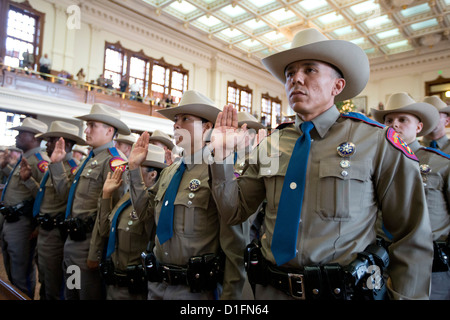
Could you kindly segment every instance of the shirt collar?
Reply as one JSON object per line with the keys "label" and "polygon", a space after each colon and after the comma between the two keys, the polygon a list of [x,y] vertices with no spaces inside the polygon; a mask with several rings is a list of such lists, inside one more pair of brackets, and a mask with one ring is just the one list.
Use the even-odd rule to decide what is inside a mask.
{"label": "shirt collar", "polygon": [[415,139],[415,141],[409,144],[408,145],[411,150],[415,153],[422,147],[417,139],[416,141]]}
{"label": "shirt collar", "polygon": [[41,147],[38,147],[31,149],[24,153],[23,155],[26,159],[27,158],[32,155],[36,153],[38,153],[42,151],[42,148]]}
{"label": "shirt collar", "polygon": [[[324,112],[312,120],[313,124],[320,137],[323,138],[331,127],[337,120],[340,116],[340,113],[335,106],[331,107]],[[295,122],[295,127],[298,132],[301,133],[300,126],[304,121],[300,119],[300,117],[296,113]]]}
{"label": "shirt collar", "polygon": [[94,156],[98,155],[100,153],[106,149],[113,147],[114,147],[114,142],[112,141],[109,142],[101,146],[94,149],[93,150]]}

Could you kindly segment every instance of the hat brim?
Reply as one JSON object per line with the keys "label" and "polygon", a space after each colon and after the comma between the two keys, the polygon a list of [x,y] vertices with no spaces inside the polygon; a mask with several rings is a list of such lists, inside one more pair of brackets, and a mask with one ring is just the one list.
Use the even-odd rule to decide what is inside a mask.
{"label": "hat brim", "polygon": [[383,124],[384,124],[384,119],[387,114],[396,113],[406,113],[415,115],[423,123],[423,127],[421,131],[416,136],[423,136],[428,134],[434,130],[438,123],[439,119],[439,115],[436,108],[429,104],[428,103],[418,102],[401,108],[389,110],[379,110],[372,108],[371,112],[375,120]]}
{"label": "hat brim", "polygon": [[325,62],[339,69],[343,74],[346,84],[343,90],[335,99],[337,101],[342,101],[350,99],[358,95],[365,87],[369,79],[370,73],[370,66],[368,58],[364,51],[352,42],[341,40],[327,40],[309,44],[277,53],[261,60],[263,64],[281,83],[285,84],[285,70],[288,65],[294,62],[304,60],[315,60]]}
{"label": "hat brim", "polygon": [[250,121],[241,121],[243,122],[238,122],[238,126],[240,127],[245,123],[247,124],[247,128],[256,130],[257,132],[260,129],[265,129],[265,126],[258,122]]}
{"label": "hat brim", "polygon": [[76,144],[81,145],[87,145],[86,141],[78,136],[70,134],[66,132],[49,132],[41,134],[36,134],[35,137],[37,138],[41,138],[45,140],[48,138],[53,137],[62,137],[65,139],[71,140],[75,142]]}
{"label": "hat brim", "polygon": [[171,150],[174,148],[175,144],[173,142],[166,138],[162,137],[159,136],[155,137],[150,136],[149,139],[150,143],[152,141],[157,141],[162,143],[166,146]]}
{"label": "hat brim", "polygon": [[13,127],[9,130],[14,130],[28,132],[36,134],[41,134],[42,132],[34,128],[19,126],[15,127]]}
{"label": "hat brim", "polygon": [[87,114],[89,115],[77,116],[75,118],[86,121],[92,121],[101,122],[109,125],[117,129],[120,134],[128,135],[131,134],[131,131],[126,124],[122,121],[116,118],[107,115],[101,114]]}
{"label": "hat brim", "polygon": [[450,115],[450,106],[448,106],[443,108],[437,111],[441,112],[439,113],[446,113],[449,117]]}
{"label": "hat brim", "polygon": [[168,119],[174,121],[175,116],[178,114],[190,114],[207,120],[215,124],[217,117],[221,110],[216,107],[210,105],[204,104],[187,104],[185,105],[162,109],[156,111]]}
{"label": "hat brim", "polygon": [[162,169],[167,167],[168,165],[166,163],[162,163],[157,161],[144,161],[142,164],[142,166],[149,167],[159,168]]}

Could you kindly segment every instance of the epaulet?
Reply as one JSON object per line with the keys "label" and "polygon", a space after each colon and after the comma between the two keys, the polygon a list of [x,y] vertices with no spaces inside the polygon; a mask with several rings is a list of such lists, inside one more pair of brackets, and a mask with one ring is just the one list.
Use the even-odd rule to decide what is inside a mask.
{"label": "epaulet", "polygon": [[45,173],[47,171],[49,163],[48,161],[44,160],[40,152],[38,152],[33,155],[37,158],[38,162],[37,166],[39,170],[43,173]]}
{"label": "epaulet", "polygon": [[429,151],[437,154],[449,160],[450,160],[450,155],[441,151],[441,150],[429,147],[422,147],[419,149]]}
{"label": "epaulet", "polygon": [[417,157],[407,144],[403,141],[395,130],[389,127],[387,131],[386,132],[386,137],[389,142],[397,149],[401,151],[403,154],[409,158],[418,162],[419,161]]}
{"label": "epaulet", "polygon": [[294,121],[289,121],[291,122],[287,122],[281,123],[281,124],[277,126],[275,130],[280,130],[286,128],[288,125],[293,124],[296,122]]}
{"label": "epaulet", "polygon": [[371,125],[376,126],[380,128],[384,128],[386,126],[372,119],[361,113],[353,112],[348,112],[346,113],[341,114],[341,117],[346,118],[348,118],[361,121]]}
{"label": "epaulet", "polygon": [[109,164],[112,171],[114,172],[117,168],[121,168],[122,172],[123,171],[126,169],[126,165],[127,161],[121,157],[118,151],[115,147],[112,147],[108,149],[110,154],[112,155],[112,158],[109,160]]}

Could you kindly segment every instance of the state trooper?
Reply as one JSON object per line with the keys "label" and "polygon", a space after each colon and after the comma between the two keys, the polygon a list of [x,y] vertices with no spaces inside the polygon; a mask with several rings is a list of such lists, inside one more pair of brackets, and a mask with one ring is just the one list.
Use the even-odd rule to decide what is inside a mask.
{"label": "state trooper", "polygon": [[[107,300],[147,300],[147,281],[141,259],[141,253],[145,252],[150,240],[153,244],[156,230],[154,220],[147,216],[147,219],[139,219],[131,201],[128,191],[113,208],[111,202],[111,195],[122,183],[122,170],[116,170],[113,174],[109,173],[104,185],[99,214],[99,228],[101,236],[108,237],[107,253],[100,269],[107,285]],[[165,157],[165,149],[149,143],[147,156],[140,169],[144,184],[147,189],[154,185],[160,176],[161,170],[168,165],[164,163]]]}
{"label": "state trooper", "polygon": [[162,147],[165,151],[165,162],[169,165],[171,165],[174,161],[174,159],[178,158],[178,149],[173,142],[169,135],[166,134],[160,130],[154,130],[152,134],[149,139],[149,143],[158,146]]}
{"label": "state trooper", "polygon": [[[57,300],[64,299],[64,285],[63,281],[64,277],[62,268],[64,243],[66,239],[66,235],[63,226],[67,202],[68,194],[60,194],[56,191],[56,187],[50,175],[50,171],[47,171],[41,181],[39,191],[36,197],[33,208],[33,215],[37,220],[39,227],[39,231],[37,245],[38,265],[39,277],[41,284],[41,299],[50,300]],[[53,121],[50,125],[49,130],[45,133],[37,134],[36,137],[47,141],[46,146],[47,155],[51,157],[55,147],[56,143],[60,138],[64,138],[66,155],[62,162],[64,169],[68,174],[69,179],[72,179],[79,163],[77,159],[73,158],[72,149],[75,144],[82,145],[86,144],[85,140],[79,135],[80,128],[73,124],[62,121]]]}
{"label": "state trooper", "polygon": [[35,249],[37,238],[36,225],[32,215],[32,210],[35,198],[39,188],[39,184],[48,167],[49,158],[40,146],[42,138],[36,138],[35,134],[46,132],[48,127],[44,122],[28,117],[23,120],[21,126],[10,128],[20,132],[16,137],[16,147],[22,150],[23,154],[13,167],[7,164],[7,160],[0,164],[4,173],[9,176],[1,197],[2,205],[0,209],[5,219],[2,232],[2,249],[4,262],[8,277],[12,284],[33,299],[36,283]]}
{"label": "state trooper", "polygon": [[422,140],[420,141],[423,146],[435,148],[442,150],[445,153],[450,154],[450,141],[447,136],[446,132],[446,128],[450,123],[450,106],[449,106],[437,96],[426,96],[423,101],[432,105],[438,110],[440,118],[438,123],[434,129],[431,132],[424,136]]}
{"label": "state trooper", "polygon": [[[183,95],[178,106],[157,111],[174,122],[174,135],[177,146],[184,149],[182,158],[163,170],[157,183],[147,192],[143,183],[139,167],[147,154],[149,134],[145,131],[136,143],[129,160],[131,198],[140,220],[150,216],[154,220],[157,226],[154,249],[145,258],[148,281],[148,299],[241,299],[245,278],[242,253],[245,247],[241,226],[230,227],[222,223],[210,190],[206,148],[206,141],[219,111],[212,100],[195,90],[188,90]],[[223,292],[216,283],[223,282]]]}
{"label": "state trooper", "polygon": [[[86,121],[87,126],[85,130],[87,144],[94,149],[78,168],[72,181],[70,175],[64,167],[62,162],[66,155],[63,138],[58,141],[52,154],[50,169],[52,180],[59,193],[68,195],[68,201],[65,213],[65,220],[64,225],[68,234],[64,247],[64,254],[63,267],[66,282],[65,291],[65,299],[70,300],[89,300],[102,299],[104,291],[98,267],[103,254],[103,250],[106,240],[99,235],[97,218],[99,201],[104,183],[108,173],[113,172],[117,164],[125,160],[125,155],[114,147],[113,138],[117,132],[125,135],[130,134],[130,129],[120,118],[120,113],[113,108],[103,104],[93,104],[88,115],[74,117]],[[69,287],[67,281],[71,275],[66,269],[71,266],[78,266],[80,273],[80,288],[73,286]],[[123,184],[111,197],[113,206],[123,195],[125,186]]]}
{"label": "state trooper", "polygon": [[[237,112],[232,105],[226,106],[218,117],[212,137],[211,147],[215,162],[210,165],[212,180],[212,193],[223,219],[231,224],[242,223],[254,212],[266,197],[265,231],[260,242],[247,247],[246,262],[249,280],[257,285],[255,299],[384,299],[386,286],[391,299],[429,299],[429,293],[433,250],[431,229],[421,177],[416,157],[409,152],[393,130],[358,113],[340,114],[334,103],[352,98],[360,93],[368,82],[370,70],[368,58],[362,49],[350,42],[342,40],[330,40],[314,28],[299,31],[294,37],[291,49],[270,56],[262,60],[265,66],[285,87],[290,106],[296,114],[295,121],[281,126],[259,145],[251,156],[258,156],[254,164],[250,163],[244,174],[236,179],[233,174],[231,154],[235,144],[245,137],[245,131],[237,131]],[[394,236],[389,254],[376,243],[375,222],[378,208],[382,209],[384,223]],[[385,285],[380,275],[387,266],[390,276]]]}
{"label": "state trooper", "polygon": [[[450,217],[449,213],[450,203],[450,175],[449,170],[450,156],[437,149],[421,146],[416,137],[425,136],[434,130],[441,118],[437,108],[428,103],[414,101],[407,93],[402,92],[391,95],[383,111],[372,109],[374,119],[394,129],[417,157],[425,191],[433,236],[434,252],[430,300],[450,300],[450,276],[448,256],[450,255],[450,249],[448,245],[450,229]],[[389,242],[391,235],[388,228],[382,228],[377,232]]]}
{"label": "state trooper", "polygon": [[126,157],[129,157],[133,144],[135,143],[137,138],[135,134],[126,135],[118,134],[116,138],[114,139],[116,148],[124,153]]}

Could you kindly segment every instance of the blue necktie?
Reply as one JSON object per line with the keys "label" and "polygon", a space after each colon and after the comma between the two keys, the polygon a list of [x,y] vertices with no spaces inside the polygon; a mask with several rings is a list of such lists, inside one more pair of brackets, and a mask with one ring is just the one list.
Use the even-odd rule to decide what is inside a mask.
{"label": "blue necktie", "polygon": [[68,218],[71,212],[73,201],[73,200],[78,182],[82,172],[84,168],[90,159],[93,155],[93,151],[91,151],[88,156],[85,160],[82,165],[78,170],[75,177],[70,189],[68,199],[65,215],[66,220]]}
{"label": "blue necktie", "polygon": [[438,149],[438,146],[436,141],[434,140],[433,139],[430,143],[430,147],[437,149]]}
{"label": "blue necktie", "polygon": [[36,217],[38,214],[40,210],[40,208],[45,191],[45,185],[49,177],[49,170],[47,170],[47,171],[43,177],[41,182],[40,185],[38,193],[37,193],[33,207],[33,217]]}
{"label": "blue necktie", "polygon": [[174,207],[174,203],[182,177],[186,167],[183,160],[182,160],[167,189],[164,197],[156,232],[159,241],[161,245],[168,240],[173,236],[173,225]]}
{"label": "blue necktie", "polygon": [[310,131],[314,128],[313,122],[303,122],[300,127],[303,133],[301,137],[297,139],[296,143],[289,162],[283,185],[279,204],[273,238],[271,246],[272,252],[276,261],[277,265],[281,265],[295,258],[298,231],[305,187],[305,180],[309,153],[311,145]]}
{"label": "blue necktie", "polygon": [[115,214],[111,223],[111,227],[108,241],[107,248],[106,258],[109,258],[115,250],[116,238],[116,232],[117,226],[116,228],[118,218],[123,210],[128,207],[131,203],[131,199],[129,199],[123,203],[117,210]]}
{"label": "blue necktie", "polygon": [[8,178],[5,184],[0,201],[4,202],[4,198],[5,196],[7,187],[12,177],[14,172],[20,163],[22,159],[22,154],[19,159],[15,165],[13,169],[8,177]]}

